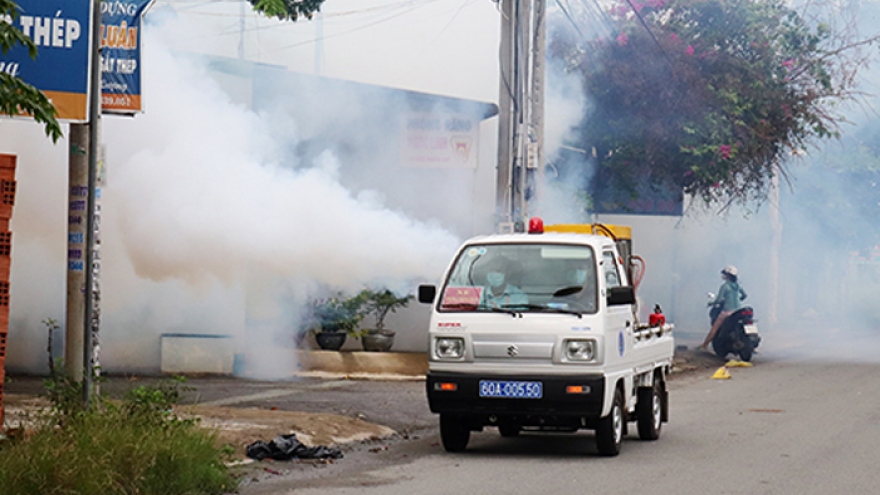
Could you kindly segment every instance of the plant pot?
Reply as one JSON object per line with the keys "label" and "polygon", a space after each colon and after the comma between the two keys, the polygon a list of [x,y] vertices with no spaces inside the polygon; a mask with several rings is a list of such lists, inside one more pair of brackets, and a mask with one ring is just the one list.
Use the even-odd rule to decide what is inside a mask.
{"label": "plant pot", "polygon": [[346,340],[347,334],[343,332],[329,332],[323,331],[315,334],[315,339],[319,347],[324,350],[338,351],[342,347]]}
{"label": "plant pot", "polygon": [[384,332],[382,333],[368,333],[361,336],[362,346],[365,351],[376,352],[388,352],[393,347],[395,332]]}

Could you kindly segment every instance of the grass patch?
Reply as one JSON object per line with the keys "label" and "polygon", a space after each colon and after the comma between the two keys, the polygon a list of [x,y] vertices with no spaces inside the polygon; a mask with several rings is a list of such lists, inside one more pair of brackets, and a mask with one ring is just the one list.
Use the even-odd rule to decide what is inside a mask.
{"label": "grass patch", "polygon": [[172,382],[134,388],[122,401],[112,402],[104,398],[96,399],[88,410],[84,410],[75,399],[79,384],[62,378],[46,385],[54,407],[41,418],[33,431],[18,435],[0,445],[0,495],[217,495],[235,490],[236,482],[223,463],[229,458],[229,449],[217,447],[216,435],[199,427],[197,420],[180,418],[171,413],[171,406],[179,398],[178,383]]}

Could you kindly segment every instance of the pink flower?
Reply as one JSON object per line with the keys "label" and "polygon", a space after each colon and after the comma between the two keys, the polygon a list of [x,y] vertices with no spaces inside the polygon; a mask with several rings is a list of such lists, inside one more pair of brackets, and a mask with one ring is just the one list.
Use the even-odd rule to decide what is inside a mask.
{"label": "pink flower", "polygon": [[622,32],[618,35],[617,40],[617,42],[619,46],[623,46],[627,45],[628,41],[628,36],[626,33]]}
{"label": "pink flower", "polygon": [[679,37],[674,33],[673,32],[670,36],[670,40],[674,43],[679,43],[680,41]]}
{"label": "pink flower", "polygon": [[690,56],[694,55],[694,53],[695,51],[693,46],[692,45],[688,45],[686,49],[686,54]]}
{"label": "pink flower", "polygon": [[723,159],[728,159],[730,156],[731,150],[731,146],[729,145],[721,145],[719,149],[720,154]]}

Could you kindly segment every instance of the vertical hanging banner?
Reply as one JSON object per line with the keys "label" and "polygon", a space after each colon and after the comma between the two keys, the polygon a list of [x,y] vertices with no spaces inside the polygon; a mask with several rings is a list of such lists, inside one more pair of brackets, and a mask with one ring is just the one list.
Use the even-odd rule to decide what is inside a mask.
{"label": "vertical hanging banner", "polygon": [[91,55],[91,16],[94,0],[16,0],[21,14],[15,19],[0,17],[0,22],[9,22],[33,41],[38,50],[38,58],[32,59],[24,46],[16,45],[4,55],[0,51],[0,70],[20,79],[42,91],[56,107],[58,120],[70,122],[84,122],[88,120],[88,95]]}
{"label": "vertical hanging banner", "polygon": [[101,5],[102,22],[101,59],[102,89],[102,113],[131,114],[142,112],[141,54],[142,17],[155,0],[104,0]]}

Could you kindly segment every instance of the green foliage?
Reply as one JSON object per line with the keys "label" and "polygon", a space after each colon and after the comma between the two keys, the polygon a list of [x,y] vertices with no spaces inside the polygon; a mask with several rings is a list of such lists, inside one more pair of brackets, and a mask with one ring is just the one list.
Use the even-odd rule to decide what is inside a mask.
{"label": "green foliage", "polygon": [[[3,72],[0,76],[0,114],[15,115],[23,114],[32,115],[36,121],[43,124],[46,133],[55,143],[62,135],[62,130],[55,117],[57,113],[55,108],[49,99],[35,87],[10,74]],[[9,23],[0,21],[0,51],[4,56],[10,50],[17,45],[26,47],[31,58],[36,58],[38,54],[36,45],[18,29]],[[20,14],[18,6],[12,0],[0,0],[0,19],[7,17],[11,19],[17,19]]]}
{"label": "green foliage", "polygon": [[81,382],[73,378],[69,375],[63,372],[63,363],[55,363],[55,367],[50,374],[50,378],[44,381],[43,384],[52,405],[52,413],[59,421],[65,418],[73,417],[82,412],[84,407],[83,400],[82,386]]}
{"label": "green foliage", "polygon": [[816,138],[836,137],[843,117],[835,113],[838,103],[852,98],[853,78],[859,64],[842,56],[844,52],[871,41],[846,42],[823,24],[809,24],[783,0],[649,0],[642,2],[624,0],[611,9],[614,31],[612,36],[583,44],[572,39],[556,38],[549,49],[550,56],[565,61],[569,70],[582,76],[592,107],[580,125],[578,148],[592,150],[598,166],[597,174],[619,188],[633,192],[643,180],[656,186],[679,188],[708,204],[765,200],[773,176],[785,173],[784,163],[791,154],[801,152]]}
{"label": "green foliage", "polygon": [[[216,447],[216,436],[200,429],[196,421],[178,418],[170,412],[170,405],[180,396],[175,383],[164,383],[154,386],[139,387],[130,392],[127,399],[118,404],[102,398],[97,399],[91,409],[66,412],[66,406],[55,403],[54,412],[31,436],[19,438],[0,447],[0,495],[63,495],[75,493],[79,495],[176,495],[220,494],[235,490],[235,483],[222,462],[227,458],[226,450]],[[56,387],[72,389],[49,395],[54,398],[72,396],[80,389],[76,382],[64,380]]]}
{"label": "green foliage", "polygon": [[314,13],[318,11],[325,0],[247,0],[253,5],[254,10],[268,16],[277,18],[281,20],[286,20],[297,21],[301,16],[311,20]]}
{"label": "green foliage", "polygon": [[388,314],[396,312],[396,309],[406,307],[413,297],[412,295],[398,296],[388,289],[364,289],[360,294],[363,302],[361,308],[362,312],[366,315],[372,315],[375,319],[375,326],[374,333],[380,333],[384,331],[384,321]]}
{"label": "green foliage", "polygon": [[142,386],[129,390],[125,396],[124,408],[129,415],[139,417],[145,422],[151,422],[158,426],[166,426],[170,424],[193,422],[189,420],[185,420],[177,417],[173,414],[173,405],[177,403],[181,396],[181,388],[186,378],[178,377],[170,381],[163,381],[151,386]]}
{"label": "green foliage", "polygon": [[[364,332],[381,333],[384,329],[384,321],[388,314],[395,312],[399,308],[405,307],[413,297],[412,295],[398,296],[386,288],[376,289],[367,288],[350,297],[340,293],[330,297],[310,300],[308,306],[307,326],[317,331],[325,331],[329,332],[346,331],[351,337],[359,338]],[[373,317],[375,322],[375,328],[362,332],[358,328],[364,317],[369,315]]]}
{"label": "green foliage", "polygon": [[336,295],[325,298],[311,300],[308,304],[307,326],[321,332],[336,332],[343,331],[355,336],[357,328],[364,316],[360,309],[364,299],[361,293],[349,298],[342,293],[337,293]]}

